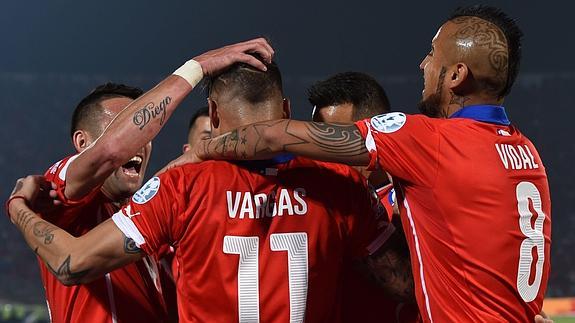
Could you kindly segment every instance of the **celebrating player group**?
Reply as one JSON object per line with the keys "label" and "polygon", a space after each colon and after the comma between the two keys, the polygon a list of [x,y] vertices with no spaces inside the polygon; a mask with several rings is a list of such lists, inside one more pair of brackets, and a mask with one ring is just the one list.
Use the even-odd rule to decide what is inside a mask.
{"label": "celebrating player group", "polygon": [[[473,6],[458,9],[440,26],[420,67],[424,78],[420,115],[391,112],[385,90],[369,75],[353,72],[339,73],[312,86],[307,92],[313,107],[313,121],[290,120],[290,101],[284,96],[280,71],[273,59],[275,51],[263,37],[219,48],[192,58],[148,92],[125,85],[109,83],[100,86],[79,102],[72,117],[70,133],[76,152],[51,165],[44,175],[30,175],[17,181],[6,207],[11,220],[37,255],[52,322],[544,322],[548,320],[541,311],[550,271],[551,203],[545,167],[534,144],[510,121],[503,106],[519,71],[522,33],[512,18],[494,7]],[[190,135],[183,154],[143,183],[154,137],[164,127],[179,104],[203,80],[207,85],[208,107],[190,123]]]}

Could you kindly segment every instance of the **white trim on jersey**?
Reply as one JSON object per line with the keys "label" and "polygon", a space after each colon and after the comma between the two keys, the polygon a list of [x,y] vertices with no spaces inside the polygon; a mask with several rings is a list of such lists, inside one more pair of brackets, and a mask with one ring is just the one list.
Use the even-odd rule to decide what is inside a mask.
{"label": "white trim on jersey", "polygon": [[114,295],[112,282],[111,281],[111,274],[107,273],[105,276],[106,283],[108,294],[109,301],[110,305],[110,310],[112,318],[112,323],[117,323],[117,314]]}
{"label": "white trim on jersey", "polygon": [[64,166],[59,173],[58,176],[62,181],[65,181],[66,179],[67,170],[72,161],[74,161],[79,155],[78,153],[77,155],[70,157]]}
{"label": "white trim on jersey", "polygon": [[424,294],[426,309],[429,318],[432,323],[433,321],[429,301],[429,297],[427,292],[425,280],[424,276],[424,272],[422,258],[419,244],[419,240],[417,234],[415,226],[409,205],[406,196],[404,196],[404,205],[406,209],[408,218],[412,229],[412,233],[414,237],[417,256],[418,258],[419,266],[420,270],[419,270],[422,288]]}
{"label": "white trim on jersey", "polygon": [[112,216],[112,220],[116,225],[123,233],[126,237],[131,238],[136,244],[139,247],[145,243],[145,239],[139,231],[136,226],[130,218],[123,214],[122,209]]}

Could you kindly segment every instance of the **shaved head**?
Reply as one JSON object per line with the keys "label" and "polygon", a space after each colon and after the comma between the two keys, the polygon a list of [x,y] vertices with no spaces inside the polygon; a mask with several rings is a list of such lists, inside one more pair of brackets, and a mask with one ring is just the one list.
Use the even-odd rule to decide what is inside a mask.
{"label": "shaved head", "polygon": [[455,10],[444,26],[449,29],[450,37],[452,41],[454,60],[467,64],[480,87],[486,92],[501,98],[509,93],[517,75],[520,63],[521,53],[521,39],[523,35],[516,22],[500,10],[489,6],[476,5]]}
{"label": "shaved head", "polygon": [[495,25],[478,17],[462,16],[449,21],[448,24],[453,27],[453,32],[450,37],[452,41],[453,53],[455,61],[466,63],[472,72],[473,76],[478,83],[482,84],[482,88],[486,91],[496,95],[502,92],[506,84],[508,75],[508,62],[509,58],[507,42],[503,32]]}

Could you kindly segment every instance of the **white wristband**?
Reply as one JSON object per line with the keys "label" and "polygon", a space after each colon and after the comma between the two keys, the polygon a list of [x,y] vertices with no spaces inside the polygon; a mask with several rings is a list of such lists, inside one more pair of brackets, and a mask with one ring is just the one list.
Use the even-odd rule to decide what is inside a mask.
{"label": "white wristband", "polygon": [[175,71],[174,70],[173,75],[177,75],[185,79],[193,88],[201,81],[203,77],[203,73],[201,65],[194,59],[189,60]]}

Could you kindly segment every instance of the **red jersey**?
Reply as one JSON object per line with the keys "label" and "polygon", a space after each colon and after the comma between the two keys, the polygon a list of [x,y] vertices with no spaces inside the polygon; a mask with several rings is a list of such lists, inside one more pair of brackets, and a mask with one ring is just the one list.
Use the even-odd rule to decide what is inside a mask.
{"label": "red jersey", "polygon": [[366,146],[370,152],[371,166],[378,165],[394,177],[403,225],[410,247],[418,305],[424,320],[430,322],[527,322],[540,312],[547,284],[550,264],[550,236],[551,230],[550,195],[544,166],[533,144],[514,126],[510,126],[503,108],[494,106],[471,106],[458,111],[449,119],[434,119],[419,115],[410,116],[402,113],[385,114],[356,123],[366,141]]}
{"label": "red jersey", "polygon": [[212,161],[180,166],[153,178],[136,193],[127,207],[113,216],[114,223],[148,254],[154,255],[166,245],[174,245],[178,267],[177,281],[179,317],[182,322],[303,322],[340,322],[341,278],[344,264],[356,257],[364,257],[381,246],[380,235],[387,227],[385,216],[374,212],[371,196],[361,175],[349,166],[323,163],[299,158],[286,160],[243,163]]}
{"label": "red jersey", "polygon": [[[42,279],[46,293],[46,297],[52,322],[100,322],[104,323],[127,322],[166,322],[166,315],[160,292],[156,288],[156,281],[151,277],[151,273],[156,274],[155,264],[146,259],[108,273],[105,277],[97,279],[88,284],[67,287],[59,282],[55,276],[48,270],[43,262],[39,260]],[[56,184],[59,197],[63,205],[42,214],[43,218],[75,236],[80,236],[86,233],[110,217],[120,209],[97,188],[80,200],[74,201],[67,199],[64,194],[64,190],[66,183],[66,170],[75,157],[68,157],[50,167],[45,175],[48,180]]]}

